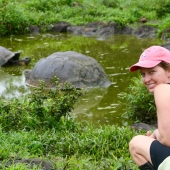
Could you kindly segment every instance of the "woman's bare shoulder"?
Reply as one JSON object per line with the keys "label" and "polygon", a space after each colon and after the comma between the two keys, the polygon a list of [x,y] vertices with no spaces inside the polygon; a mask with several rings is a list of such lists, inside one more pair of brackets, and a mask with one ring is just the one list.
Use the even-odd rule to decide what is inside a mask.
{"label": "woman's bare shoulder", "polygon": [[154,92],[155,94],[155,91],[159,91],[163,92],[167,90],[168,89],[167,93],[168,91],[170,94],[170,89],[169,91],[170,87],[170,84],[160,84],[156,86],[154,90]]}
{"label": "woman's bare shoulder", "polygon": [[[154,96],[156,104],[159,105],[160,102],[163,107],[167,102],[170,108],[169,101],[170,103],[170,84],[160,84],[156,86],[154,90]],[[164,104],[162,103],[163,101],[164,103]]]}

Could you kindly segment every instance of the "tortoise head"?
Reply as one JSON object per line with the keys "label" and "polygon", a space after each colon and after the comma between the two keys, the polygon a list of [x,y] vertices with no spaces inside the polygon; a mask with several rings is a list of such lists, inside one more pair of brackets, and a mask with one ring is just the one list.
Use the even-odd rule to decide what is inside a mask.
{"label": "tortoise head", "polygon": [[26,57],[24,58],[23,58],[19,60],[18,61],[18,65],[27,65],[31,62],[31,58],[30,57]]}
{"label": "tortoise head", "polygon": [[30,77],[32,70],[28,69],[24,71],[25,81],[29,81],[30,79]]}
{"label": "tortoise head", "polygon": [[31,62],[31,58],[29,57],[24,57],[26,58],[19,59],[17,60],[16,58],[12,58],[6,62],[3,66],[3,67],[8,66],[16,66],[14,65],[19,66],[23,66],[27,65]]}

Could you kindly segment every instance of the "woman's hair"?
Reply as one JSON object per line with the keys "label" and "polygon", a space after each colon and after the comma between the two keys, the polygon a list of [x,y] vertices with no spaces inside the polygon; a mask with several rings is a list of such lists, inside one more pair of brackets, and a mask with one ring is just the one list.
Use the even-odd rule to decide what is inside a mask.
{"label": "woman's hair", "polygon": [[163,68],[163,69],[168,70],[170,69],[170,63],[168,63],[163,61],[161,62],[157,65]]}

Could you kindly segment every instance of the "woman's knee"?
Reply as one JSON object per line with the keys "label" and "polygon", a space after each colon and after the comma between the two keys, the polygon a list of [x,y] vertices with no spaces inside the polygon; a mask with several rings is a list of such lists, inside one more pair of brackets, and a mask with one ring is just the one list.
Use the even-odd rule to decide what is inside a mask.
{"label": "woman's knee", "polygon": [[129,147],[130,153],[131,153],[135,152],[139,145],[140,142],[141,144],[141,137],[142,139],[143,135],[138,135],[134,137],[133,137],[129,143]]}
{"label": "woman's knee", "polygon": [[147,136],[142,135],[138,135],[134,137],[133,137],[131,141],[129,143],[129,150],[131,154],[132,157],[138,157],[139,155],[144,157],[145,159],[150,161],[150,147],[152,143],[155,139],[152,138]]}

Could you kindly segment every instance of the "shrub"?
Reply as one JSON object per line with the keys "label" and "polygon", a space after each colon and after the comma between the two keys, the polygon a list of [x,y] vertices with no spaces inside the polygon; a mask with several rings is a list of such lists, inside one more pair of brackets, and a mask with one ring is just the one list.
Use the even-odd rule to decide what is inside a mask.
{"label": "shrub", "polygon": [[78,98],[81,94],[81,91],[76,89],[75,87],[72,87],[68,84],[64,84],[65,89],[61,91],[61,84],[56,81],[55,80],[56,85],[56,89],[45,89],[45,85],[41,84],[39,88],[35,88],[32,93],[22,97],[23,98],[13,98],[8,101],[6,101],[3,99],[0,100],[0,125],[1,123],[3,129],[6,130],[11,130],[26,129],[28,130],[40,128],[50,128],[57,127],[57,123],[58,123],[61,117],[66,117],[73,108],[74,103],[76,102]]}
{"label": "shrub", "polygon": [[0,2],[0,33],[1,35],[10,34],[20,34],[25,32],[26,31],[26,27],[29,23],[28,22],[27,13],[23,7],[19,3],[4,1],[5,2]]}
{"label": "shrub", "polygon": [[116,0],[112,1],[114,0],[103,0],[102,4],[103,3],[106,7],[118,8],[118,0],[114,1]]}
{"label": "shrub", "polygon": [[128,118],[134,121],[141,122],[150,123],[155,122],[157,118],[156,114],[156,110],[154,102],[154,96],[150,93],[148,91],[144,86],[141,81],[141,77],[137,77],[139,78],[132,78],[131,84],[128,86],[127,91],[128,92],[122,92],[120,96],[126,104],[126,112],[123,114],[129,117]]}
{"label": "shrub", "polygon": [[165,16],[170,13],[170,4],[169,0],[163,0],[165,1],[161,0],[158,0],[157,5],[156,11],[158,18],[161,18]]}

